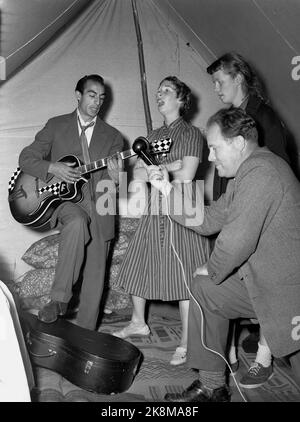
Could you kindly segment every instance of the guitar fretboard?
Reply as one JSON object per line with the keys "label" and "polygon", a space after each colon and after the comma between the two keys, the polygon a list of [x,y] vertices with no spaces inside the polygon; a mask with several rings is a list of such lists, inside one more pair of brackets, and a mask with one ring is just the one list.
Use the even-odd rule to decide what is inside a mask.
{"label": "guitar fretboard", "polygon": [[[95,161],[78,167],[78,170],[80,170],[81,174],[85,174],[99,169],[107,166],[108,159],[113,157],[117,157],[117,154],[116,154],[109,157],[108,157],[101,159]],[[120,155],[123,160],[127,158],[129,158],[137,154],[132,150],[134,149],[128,149],[130,150],[120,152]]]}

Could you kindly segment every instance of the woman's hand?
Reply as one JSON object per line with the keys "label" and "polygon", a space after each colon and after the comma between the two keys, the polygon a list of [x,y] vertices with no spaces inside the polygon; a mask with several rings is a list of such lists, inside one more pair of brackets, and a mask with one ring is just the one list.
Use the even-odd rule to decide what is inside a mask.
{"label": "woman's hand", "polygon": [[182,160],[177,160],[175,161],[174,161],[170,163],[165,165],[166,168],[169,172],[176,171],[180,170],[182,168],[183,164]]}
{"label": "woman's hand", "polygon": [[183,182],[192,181],[194,178],[200,161],[198,157],[188,156],[184,156],[182,160],[181,159],[182,166],[178,169],[171,169],[170,171],[172,176],[172,180],[177,180],[175,181]]}
{"label": "woman's hand", "polygon": [[136,162],[133,169],[133,179],[137,181],[148,182],[148,176],[147,171],[144,165],[143,164],[143,160],[139,158],[137,158]]}
{"label": "woman's hand", "polygon": [[199,275],[208,275],[207,264],[203,264],[202,266],[197,268],[193,274],[193,276],[194,278]]}

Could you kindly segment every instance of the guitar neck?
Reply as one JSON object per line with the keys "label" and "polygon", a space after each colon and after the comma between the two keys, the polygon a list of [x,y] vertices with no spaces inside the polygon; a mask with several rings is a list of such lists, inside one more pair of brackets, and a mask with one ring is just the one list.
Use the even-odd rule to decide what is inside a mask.
{"label": "guitar neck", "polygon": [[[114,157],[114,155],[112,156],[97,160],[88,164],[83,165],[78,167],[78,168],[81,172],[81,174],[84,174],[89,173],[93,171],[98,170],[107,166],[107,163],[108,159]],[[136,155],[136,153],[132,150],[134,149],[128,149],[130,150],[120,152],[120,155],[123,160],[127,158],[129,158]]]}

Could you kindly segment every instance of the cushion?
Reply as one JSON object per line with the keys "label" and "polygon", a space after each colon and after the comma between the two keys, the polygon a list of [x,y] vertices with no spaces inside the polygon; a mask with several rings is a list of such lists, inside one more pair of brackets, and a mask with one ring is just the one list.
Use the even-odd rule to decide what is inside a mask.
{"label": "cushion", "polygon": [[7,281],[5,281],[5,283],[9,289],[12,294],[17,307],[25,310],[34,309],[38,310],[42,308],[45,304],[49,302],[50,298],[50,295],[46,295],[35,297],[37,296],[20,296],[20,291],[22,284],[21,282]]}
{"label": "cushion", "polygon": [[[25,309],[40,309],[49,301],[51,289],[55,275],[55,267],[57,263],[58,255],[58,250],[59,234],[54,234],[45,237],[32,244],[21,258],[28,264],[35,268],[27,272],[24,276],[21,282],[15,283],[18,294]],[[112,253],[107,284],[109,286],[105,306],[108,309],[115,310],[127,308],[132,306],[131,296],[119,289],[116,285],[117,276],[131,237],[134,234],[139,223],[139,219],[119,218],[121,219],[117,222],[116,239]]]}
{"label": "cushion", "polygon": [[138,218],[124,218],[120,217],[119,221],[117,222],[119,227],[118,231],[120,234],[127,233],[130,235],[132,235],[136,230],[140,222],[140,219]]}
{"label": "cushion", "polygon": [[43,296],[50,293],[52,285],[54,280],[55,272],[55,268],[50,268],[48,269],[36,269],[28,271],[24,276],[21,282],[17,283],[19,286],[19,295],[21,298],[28,297],[38,297]]}
{"label": "cushion", "polygon": [[105,302],[105,308],[113,311],[114,310],[119,310],[123,309],[130,308],[132,307],[132,303],[131,296],[123,292],[124,293],[122,293],[111,288],[108,291]]}
{"label": "cushion", "polygon": [[20,300],[20,305],[22,309],[27,310],[39,310],[41,309],[51,300],[50,295],[43,295],[45,296],[35,297],[25,297],[21,299]]}
{"label": "cushion", "polygon": [[58,246],[59,234],[54,234],[45,237],[37,241],[30,246],[27,250],[22,257],[23,261],[37,269],[55,268],[57,262],[58,256]]}

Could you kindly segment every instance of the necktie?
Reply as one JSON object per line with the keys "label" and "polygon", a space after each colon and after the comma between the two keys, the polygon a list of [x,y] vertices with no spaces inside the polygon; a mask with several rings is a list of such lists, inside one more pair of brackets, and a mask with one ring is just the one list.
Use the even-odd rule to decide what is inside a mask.
{"label": "necktie", "polygon": [[85,132],[88,128],[93,126],[95,123],[96,122],[91,122],[87,125],[86,126],[82,126],[79,117],[78,120],[81,130],[80,139],[82,150],[84,162],[86,164],[90,163],[90,158],[89,153],[87,140]]}
{"label": "necktie", "polygon": [[[80,140],[83,156],[84,161],[85,165],[90,163],[90,158],[89,153],[87,140],[85,132],[88,128],[93,126],[96,122],[90,122],[88,125],[84,126],[81,123],[79,117],[78,120],[81,129]],[[93,179],[91,174],[91,178],[89,183],[88,184],[88,189],[90,193],[91,200],[93,201],[95,200],[95,196],[93,190]]]}

